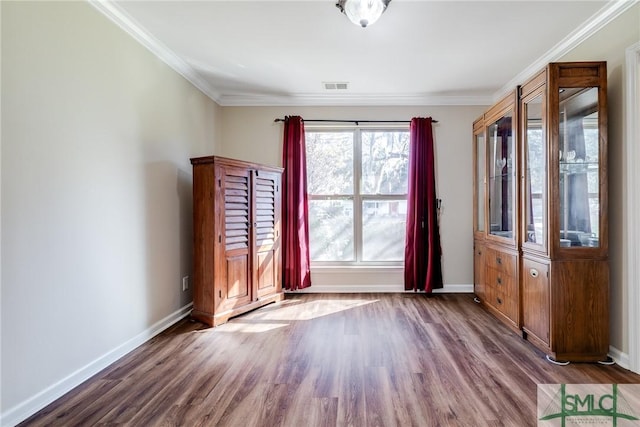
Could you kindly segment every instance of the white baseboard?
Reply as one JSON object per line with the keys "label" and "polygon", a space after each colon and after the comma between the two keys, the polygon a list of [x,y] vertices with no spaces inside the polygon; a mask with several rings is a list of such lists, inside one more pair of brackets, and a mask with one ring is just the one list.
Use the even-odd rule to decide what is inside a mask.
{"label": "white baseboard", "polygon": [[617,365],[625,369],[629,370],[629,355],[610,345],[609,350],[609,356],[614,359]]}
{"label": "white baseboard", "polygon": [[443,288],[433,290],[434,293],[474,293],[474,284],[445,284]]}
{"label": "white baseboard", "polygon": [[[387,284],[383,285],[312,285],[311,287],[294,291],[287,291],[285,292],[300,293],[409,293],[413,291],[405,291],[402,285],[392,285]],[[434,293],[473,293],[473,285],[467,284],[445,284],[443,288],[434,290]]]}
{"label": "white baseboard", "polygon": [[157,322],[136,336],[83,367],[37,394],[8,410],[0,414],[0,426],[13,426],[23,421],[96,374],[158,334],[188,315],[191,310],[193,304],[190,303]]}

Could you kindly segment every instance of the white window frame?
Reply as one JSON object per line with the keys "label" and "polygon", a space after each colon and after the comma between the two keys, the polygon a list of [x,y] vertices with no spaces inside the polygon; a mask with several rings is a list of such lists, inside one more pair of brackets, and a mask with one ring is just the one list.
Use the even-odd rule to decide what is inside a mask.
{"label": "white window frame", "polygon": [[408,194],[401,195],[395,194],[391,195],[385,194],[361,194],[362,158],[362,132],[394,132],[403,131],[409,133],[409,125],[388,125],[383,126],[363,125],[339,126],[319,126],[305,125],[305,132],[353,132],[354,151],[353,156],[353,195],[337,195],[333,196],[325,195],[313,195],[308,193],[308,200],[353,200],[354,252],[354,261],[317,261],[311,260],[311,267],[400,267],[404,266],[404,260],[392,261],[363,261],[363,239],[362,206],[364,201],[369,200],[379,201],[408,200]]}

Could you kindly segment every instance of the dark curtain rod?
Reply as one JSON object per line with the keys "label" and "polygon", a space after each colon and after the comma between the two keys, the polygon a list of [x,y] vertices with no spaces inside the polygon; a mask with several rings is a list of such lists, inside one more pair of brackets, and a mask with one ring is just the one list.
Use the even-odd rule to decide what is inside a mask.
{"label": "dark curtain rod", "polygon": [[[361,123],[410,123],[410,120],[343,120],[337,119],[339,120],[319,119],[303,119],[303,122],[319,122],[342,123],[355,123],[357,126]],[[276,118],[273,122],[283,122],[286,120],[281,118]],[[438,121],[432,119],[432,123],[438,123]]]}

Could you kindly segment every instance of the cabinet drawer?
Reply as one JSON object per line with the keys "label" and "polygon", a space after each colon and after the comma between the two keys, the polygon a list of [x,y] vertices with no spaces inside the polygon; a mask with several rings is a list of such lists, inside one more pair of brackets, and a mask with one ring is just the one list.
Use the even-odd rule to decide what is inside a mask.
{"label": "cabinet drawer", "polygon": [[510,297],[517,295],[516,291],[516,287],[517,281],[513,276],[509,275],[504,272],[487,266],[486,270],[485,281],[486,285],[493,288],[498,292],[500,292]]}
{"label": "cabinet drawer", "polygon": [[517,322],[516,315],[517,317],[517,302],[514,297],[510,297],[500,291],[496,291],[492,293],[493,298],[492,305],[497,309],[504,314],[509,318],[515,322]]}
{"label": "cabinet drawer", "polygon": [[517,260],[515,255],[510,254],[493,249],[489,248],[485,248],[485,257],[486,265],[489,267],[513,277],[515,277],[516,273],[516,268]]}

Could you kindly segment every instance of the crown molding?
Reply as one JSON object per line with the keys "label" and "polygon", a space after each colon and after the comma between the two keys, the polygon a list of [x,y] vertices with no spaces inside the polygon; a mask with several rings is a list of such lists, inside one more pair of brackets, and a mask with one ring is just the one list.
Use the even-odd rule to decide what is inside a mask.
{"label": "crown molding", "polygon": [[493,104],[491,94],[468,96],[451,95],[405,94],[391,94],[387,95],[373,94],[353,94],[331,95],[305,94],[275,95],[250,95],[222,95],[217,102],[222,106],[412,106],[416,105],[421,106],[437,105],[441,106],[452,105],[467,105],[471,106],[480,105],[484,106]]}
{"label": "crown molding", "polygon": [[493,102],[496,102],[519,85],[526,81],[549,63],[556,61],[562,57],[598,31],[607,25],[623,13],[635,5],[639,0],[613,0],[597,12],[588,20],[582,25],[576,29],[528,67],[517,75],[493,95]]}
{"label": "crown molding", "polygon": [[177,55],[168,47],[153,36],[147,31],[134,19],[115,3],[109,0],[87,0],[93,7],[103,14],[170,67],[210,98],[217,103],[220,95],[196,70],[185,61]]}

